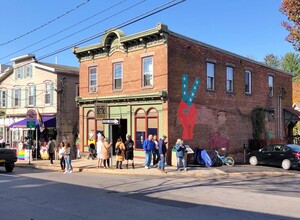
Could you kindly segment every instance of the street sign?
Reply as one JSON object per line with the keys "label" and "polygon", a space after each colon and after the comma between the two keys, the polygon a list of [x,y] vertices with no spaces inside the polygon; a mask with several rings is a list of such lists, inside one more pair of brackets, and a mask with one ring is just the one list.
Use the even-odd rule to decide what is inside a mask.
{"label": "street sign", "polygon": [[36,121],[34,120],[37,118],[37,114],[35,110],[33,109],[29,109],[26,114],[28,120],[32,121]]}
{"label": "street sign", "polygon": [[26,127],[29,128],[35,128],[36,124],[35,121],[27,121],[26,123]]}
{"label": "street sign", "polygon": [[117,125],[121,124],[120,123],[120,119],[102,119],[102,124]]}

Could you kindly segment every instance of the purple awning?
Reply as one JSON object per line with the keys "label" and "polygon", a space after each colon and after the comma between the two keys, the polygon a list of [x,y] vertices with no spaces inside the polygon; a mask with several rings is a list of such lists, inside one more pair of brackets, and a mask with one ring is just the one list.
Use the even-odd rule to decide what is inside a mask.
{"label": "purple awning", "polygon": [[[42,116],[42,119],[46,128],[49,127],[55,128],[56,126],[56,117],[54,116]],[[26,118],[23,119],[23,120],[13,123],[8,127],[13,128],[25,128],[27,127],[27,123],[28,119]],[[36,125],[38,125],[38,122],[36,118],[35,121]]]}

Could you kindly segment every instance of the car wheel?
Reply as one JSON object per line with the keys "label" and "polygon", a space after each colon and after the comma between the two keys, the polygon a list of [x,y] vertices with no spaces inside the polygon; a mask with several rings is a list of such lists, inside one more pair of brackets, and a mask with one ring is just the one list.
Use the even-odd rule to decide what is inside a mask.
{"label": "car wheel", "polygon": [[282,161],[282,168],[286,170],[289,170],[291,167],[291,161],[287,159],[286,159]]}
{"label": "car wheel", "polygon": [[14,168],[14,165],[12,164],[5,164],[5,168],[6,172],[12,172]]}
{"label": "car wheel", "polygon": [[258,161],[256,156],[251,156],[249,160],[249,163],[254,166],[258,165]]}

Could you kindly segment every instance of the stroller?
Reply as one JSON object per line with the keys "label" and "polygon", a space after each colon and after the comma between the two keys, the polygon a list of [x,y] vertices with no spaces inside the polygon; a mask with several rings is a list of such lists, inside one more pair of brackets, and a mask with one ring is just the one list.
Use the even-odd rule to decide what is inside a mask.
{"label": "stroller", "polygon": [[90,159],[90,157],[93,161],[95,159],[97,155],[96,152],[95,146],[92,142],[89,146],[89,154],[87,159]]}

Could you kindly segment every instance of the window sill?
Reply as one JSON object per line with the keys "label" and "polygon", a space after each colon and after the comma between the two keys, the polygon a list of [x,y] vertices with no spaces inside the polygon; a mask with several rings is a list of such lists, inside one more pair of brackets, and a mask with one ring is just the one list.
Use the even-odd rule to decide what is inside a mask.
{"label": "window sill", "polygon": [[151,86],[142,86],[142,90],[147,89],[153,89],[155,87]]}
{"label": "window sill", "polygon": [[231,91],[226,91],[226,93],[231,95],[235,95],[235,92]]}
{"label": "window sill", "polygon": [[123,92],[123,89],[115,89],[114,88],[113,93],[118,92]]}
{"label": "window sill", "polygon": [[207,92],[216,92],[216,90],[214,89],[206,89]]}

